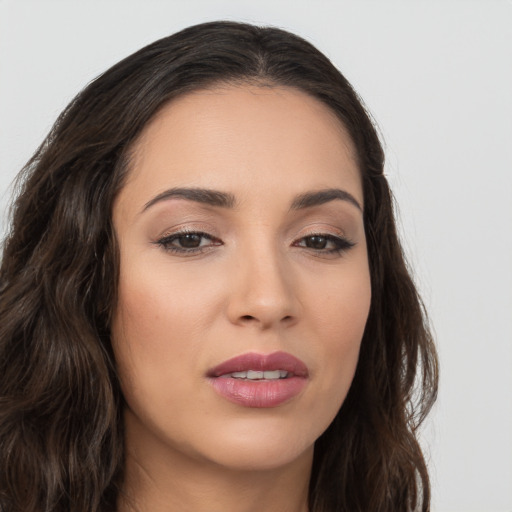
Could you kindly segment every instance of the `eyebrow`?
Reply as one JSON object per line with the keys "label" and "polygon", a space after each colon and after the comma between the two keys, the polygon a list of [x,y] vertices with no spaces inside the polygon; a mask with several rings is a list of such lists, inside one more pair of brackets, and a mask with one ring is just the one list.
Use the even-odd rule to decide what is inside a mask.
{"label": "eyebrow", "polygon": [[361,205],[352,194],[344,190],[335,188],[330,188],[312,192],[305,193],[298,196],[294,199],[291,206],[291,210],[298,210],[321,205],[334,200],[340,200],[348,202],[357,207],[362,213],[363,209]]}
{"label": "eyebrow", "polygon": [[[210,189],[200,188],[171,188],[159,194],[144,205],[142,213],[157,203],[174,198],[179,198],[188,200],[211,206],[225,208],[234,208],[236,204],[236,200],[233,194]],[[362,207],[352,194],[344,190],[335,188],[330,188],[317,191],[304,193],[295,197],[291,205],[290,210],[300,210],[317,206],[336,200],[347,201],[362,211]]]}
{"label": "eyebrow", "polygon": [[143,211],[145,211],[156,203],[174,198],[180,198],[212,206],[226,208],[233,208],[236,202],[235,198],[232,194],[203,188],[172,188],[159,194],[144,205]]}

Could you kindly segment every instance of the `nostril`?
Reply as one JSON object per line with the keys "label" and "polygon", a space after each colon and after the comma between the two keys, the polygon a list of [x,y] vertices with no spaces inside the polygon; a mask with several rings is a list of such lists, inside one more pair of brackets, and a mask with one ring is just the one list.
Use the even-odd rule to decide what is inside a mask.
{"label": "nostril", "polygon": [[[241,320],[245,322],[249,322],[257,320],[258,319],[254,316],[250,315],[244,315],[240,317],[240,321]],[[293,316],[287,315],[288,316],[284,316],[281,321],[284,322],[289,322],[293,321]]]}

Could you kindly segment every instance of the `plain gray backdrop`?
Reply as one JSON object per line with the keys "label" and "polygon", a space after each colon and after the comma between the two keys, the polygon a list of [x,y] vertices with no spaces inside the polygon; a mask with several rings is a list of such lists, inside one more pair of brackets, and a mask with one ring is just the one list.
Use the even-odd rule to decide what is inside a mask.
{"label": "plain gray backdrop", "polygon": [[330,57],[361,94],[379,126],[387,151],[386,171],[400,206],[399,218],[405,246],[434,326],[441,359],[441,389],[438,403],[421,436],[433,478],[434,512],[512,512],[512,29],[512,2],[495,0],[424,1],[414,0],[349,1],[337,0],[179,1],[131,0],[89,1],[0,0],[0,229],[5,229],[7,204],[13,178],[46,135],[57,115],[83,86],[115,62],[144,45],[190,25],[214,19],[230,19],[279,26],[304,36]]}

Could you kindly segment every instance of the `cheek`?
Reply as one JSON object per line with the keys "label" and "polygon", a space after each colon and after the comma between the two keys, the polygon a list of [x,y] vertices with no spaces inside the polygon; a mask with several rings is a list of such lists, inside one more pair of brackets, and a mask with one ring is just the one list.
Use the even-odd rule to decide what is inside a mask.
{"label": "cheek", "polygon": [[326,339],[330,341],[326,343],[326,348],[335,351],[342,351],[354,349],[358,351],[368,316],[371,299],[371,292],[369,284],[362,283],[356,289],[348,290],[342,294],[338,293],[324,303],[323,313],[325,321],[322,324]]}
{"label": "cheek", "polygon": [[200,279],[191,279],[187,273],[176,271],[171,272],[163,265],[149,265],[140,271],[136,265],[126,266],[126,271],[120,276],[119,297],[114,322],[114,327],[120,339],[133,348],[151,352],[161,352],[162,356],[167,358],[175,355],[174,351],[184,347],[190,349],[194,339],[194,331],[207,322],[207,304],[212,304],[212,290]]}
{"label": "cheek", "polygon": [[322,393],[331,398],[331,402],[337,410],[346,396],[356,370],[361,343],[369,311],[371,299],[371,290],[370,277],[367,269],[364,265],[359,271],[348,273],[338,282],[334,280],[325,286],[323,295],[318,294],[316,300],[312,300],[310,305],[313,328],[318,334],[318,351],[322,355],[317,359],[324,363],[314,371],[322,373]]}
{"label": "cheek", "polygon": [[[165,273],[155,271],[154,267],[138,272],[133,267],[121,275],[117,306],[113,321],[112,332],[113,347],[125,397],[129,404],[136,395],[138,401],[144,401],[150,395],[157,394],[169,388],[169,378],[173,376],[180,380],[180,373],[198,349],[194,345],[192,332],[201,312],[200,304],[181,289],[179,294],[177,283],[166,280]],[[159,397],[152,395],[152,400]]]}

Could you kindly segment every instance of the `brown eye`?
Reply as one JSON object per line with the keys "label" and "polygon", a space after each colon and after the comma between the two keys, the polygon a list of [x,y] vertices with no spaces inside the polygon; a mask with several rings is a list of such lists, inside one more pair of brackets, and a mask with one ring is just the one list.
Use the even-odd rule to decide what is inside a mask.
{"label": "brown eye", "polygon": [[178,236],[180,237],[175,238],[174,242],[178,245],[183,248],[195,248],[200,247],[203,236],[199,234],[195,233],[188,233]]}
{"label": "brown eye", "polygon": [[309,248],[317,249],[318,250],[325,249],[327,245],[328,241],[327,237],[318,235],[313,235],[315,236],[310,236],[305,238],[305,246]]}
{"label": "brown eye", "polygon": [[155,243],[167,251],[183,255],[206,251],[216,246],[222,245],[221,241],[204,232],[180,232],[164,237],[157,241]]}
{"label": "brown eye", "polygon": [[352,248],[356,244],[345,238],[328,234],[311,234],[313,235],[306,236],[297,241],[293,245],[297,247],[302,247],[311,250],[319,255],[338,255]]}

